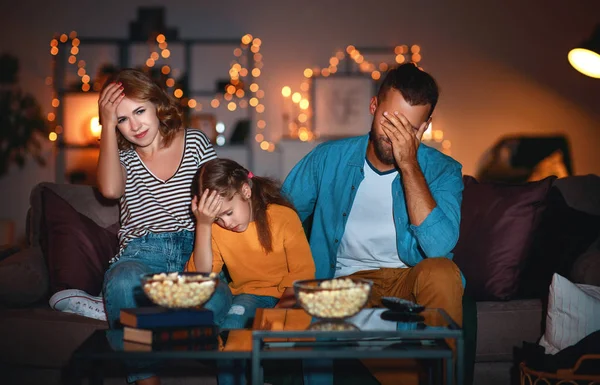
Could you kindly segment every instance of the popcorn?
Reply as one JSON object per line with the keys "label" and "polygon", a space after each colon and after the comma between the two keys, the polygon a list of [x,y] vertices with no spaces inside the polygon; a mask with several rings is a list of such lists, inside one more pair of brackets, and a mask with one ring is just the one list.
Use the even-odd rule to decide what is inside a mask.
{"label": "popcorn", "polygon": [[152,301],[158,305],[170,308],[185,308],[199,306],[203,305],[212,295],[215,289],[216,283],[216,274],[212,273],[208,276],[204,275],[197,275],[173,273],[160,273],[148,277],[143,280],[143,289],[146,294]]}
{"label": "popcorn", "polygon": [[322,281],[319,285],[309,286],[300,284],[296,286],[298,300],[307,313],[322,319],[341,319],[349,317],[359,312],[367,302],[371,290],[371,286],[370,282],[345,278],[343,279],[335,279]]}

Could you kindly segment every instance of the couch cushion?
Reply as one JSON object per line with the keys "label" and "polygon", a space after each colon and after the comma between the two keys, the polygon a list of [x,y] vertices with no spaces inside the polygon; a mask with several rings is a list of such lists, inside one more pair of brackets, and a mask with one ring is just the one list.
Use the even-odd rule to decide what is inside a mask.
{"label": "couch cushion", "polygon": [[600,330],[600,286],[575,284],[558,274],[554,274],[550,290],[548,305],[548,314],[546,318],[546,327],[544,336],[540,339],[540,345],[545,348],[546,354],[555,354],[564,349],[575,344],[591,333]]}
{"label": "couch cushion", "polygon": [[535,234],[530,255],[527,260],[521,277],[520,294],[523,298],[547,298],[550,284],[554,273],[568,277],[572,270],[575,262],[600,236],[600,178],[593,176],[576,176],[556,180],[548,195],[547,202],[547,208],[541,217],[541,221]]}
{"label": "couch cushion", "polygon": [[575,283],[600,286],[600,239],[598,239],[588,250],[578,257],[573,265],[570,275],[571,281]]}
{"label": "couch cushion", "polygon": [[32,191],[30,195],[30,208],[27,215],[27,240],[30,245],[38,246],[40,242],[41,230],[43,219],[42,193],[46,190],[51,190],[67,202],[77,211],[86,216],[103,228],[108,228],[119,222],[119,215],[118,200],[109,200],[105,198],[94,188],[90,186],[41,182]]}
{"label": "couch cushion", "polygon": [[519,278],[523,264],[529,252],[533,235],[545,206],[545,199],[555,177],[550,177],[541,181],[519,184],[479,183],[472,177],[464,176],[465,186],[461,211],[460,237],[454,251],[454,260],[465,276],[467,282],[466,291],[477,300],[507,300],[514,296],[517,291]]}
{"label": "couch cushion", "polygon": [[541,300],[527,299],[529,300],[513,300],[505,302],[487,301],[477,303],[478,323],[476,362],[513,361],[513,348],[522,346],[523,341],[536,342],[541,335],[543,308]]}
{"label": "couch cushion", "polygon": [[42,252],[39,247],[30,247],[17,252],[8,257],[0,262],[0,303],[2,306],[15,307],[21,307],[30,305],[46,297],[48,290],[48,274]]}
{"label": "couch cushion", "polygon": [[93,295],[98,295],[101,291],[104,273],[108,267],[108,261],[118,252],[118,242],[114,228],[104,228],[98,225],[92,220],[79,212],[50,189],[43,189],[42,198],[44,218],[43,231],[44,235],[41,239],[42,248],[47,259],[50,282],[50,290],[51,294],[61,290],[70,289],[78,289],[83,290]]}

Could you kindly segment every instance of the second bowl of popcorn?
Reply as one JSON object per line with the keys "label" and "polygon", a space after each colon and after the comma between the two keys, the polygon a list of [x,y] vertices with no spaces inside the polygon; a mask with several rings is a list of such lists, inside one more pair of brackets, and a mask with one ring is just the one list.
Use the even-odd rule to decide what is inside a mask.
{"label": "second bowl of popcorn", "polygon": [[372,281],[360,279],[342,278],[337,279],[320,279],[297,281],[294,284],[295,295],[298,302],[306,312],[315,317],[325,320],[342,320],[356,314],[366,305],[370,295],[372,287]]}

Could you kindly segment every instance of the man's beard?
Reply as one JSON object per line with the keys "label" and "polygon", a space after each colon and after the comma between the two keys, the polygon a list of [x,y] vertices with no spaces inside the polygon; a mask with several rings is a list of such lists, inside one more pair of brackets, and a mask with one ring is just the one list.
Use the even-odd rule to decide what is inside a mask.
{"label": "man's beard", "polygon": [[377,157],[380,162],[387,165],[395,165],[395,159],[393,155],[393,151],[391,145],[391,143],[387,137],[388,136],[377,136],[374,131],[374,127],[371,128],[370,135],[370,140],[372,141],[376,157]]}

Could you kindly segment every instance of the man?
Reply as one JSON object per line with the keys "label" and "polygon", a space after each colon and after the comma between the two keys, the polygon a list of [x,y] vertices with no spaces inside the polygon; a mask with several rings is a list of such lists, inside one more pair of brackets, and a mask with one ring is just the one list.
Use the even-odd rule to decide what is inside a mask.
{"label": "man", "polygon": [[389,72],[383,82],[377,95],[370,100],[370,111],[374,118],[369,135],[322,143],[296,165],[284,182],[283,190],[298,210],[301,219],[305,224],[311,222],[308,235],[315,264],[317,278],[329,278],[345,276],[368,279],[374,282],[369,306],[381,306],[381,296],[394,296],[414,301],[427,307],[442,308],[458,323],[462,324],[462,305],[463,283],[459,268],[451,261],[453,249],[458,239],[463,184],[460,164],[436,150],[420,143],[438,100],[438,86],[432,77],[412,64],[404,64]]}

